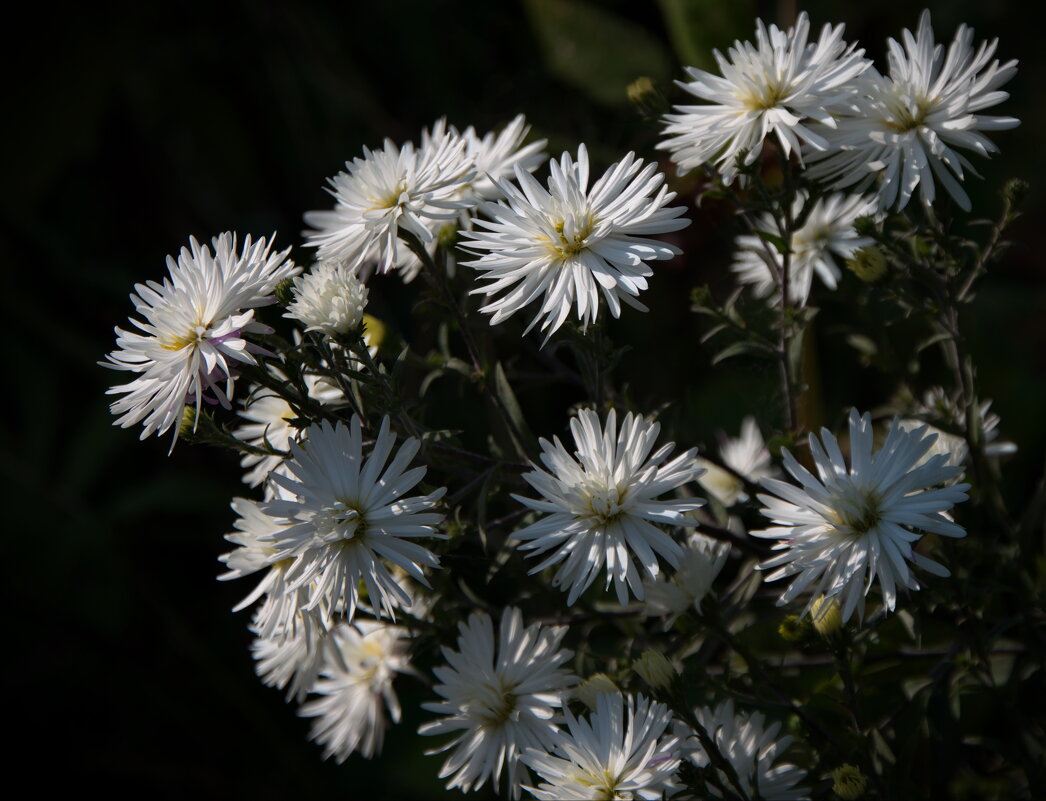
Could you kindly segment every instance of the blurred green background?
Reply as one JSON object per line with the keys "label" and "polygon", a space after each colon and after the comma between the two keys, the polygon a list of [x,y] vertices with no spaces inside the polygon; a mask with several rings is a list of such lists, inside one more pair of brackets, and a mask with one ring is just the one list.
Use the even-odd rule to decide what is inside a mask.
{"label": "blurred green background", "polygon": [[[163,277],[165,258],[188,242],[230,229],[298,246],[302,212],[330,206],[324,182],[367,145],[412,139],[442,114],[460,128],[495,129],[522,111],[555,155],[586,141],[600,170],[631,148],[652,159],[659,131],[625,101],[625,86],[639,74],[655,77],[673,102],[684,102],[670,80],[682,76],[681,64],[711,65],[710,49],[751,37],[754,17],[788,21],[793,4],[715,0],[392,1],[360,3],[102,3],[67,11],[38,3],[2,34],[9,57],[0,203],[0,246],[9,328],[3,352],[7,403],[0,453],[7,498],[7,618],[14,631],[6,660],[17,742],[11,765],[39,762],[38,789],[69,785],[157,797],[429,798],[443,793],[435,777],[442,758],[422,756],[434,744],[416,737],[421,691],[405,689],[406,723],[389,733],[380,762],[324,763],[293,709],[254,678],[245,615],[229,612],[247,588],[215,582],[241,471],[231,455],[181,445],[169,458],[167,437],[138,443],[138,429],[114,429],[104,390],[123,377],[95,365],[113,346],[113,325],[126,325],[133,283]],[[1000,114],[1019,116],[1021,128],[992,136],[1003,152],[991,161],[975,160],[986,180],[970,179],[975,207],[993,214],[1002,181],[1018,175],[1032,184],[1026,215],[1013,234],[1019,242],[984,287],[971,321],[982,386],[1021,451],[1006,467],[1008,498],[1019,507],[1042,470],[1046,376],[1046,296],[1038,237],[1043,208],[1043,104],[1032,101],[1046,82],[1040,32],[1015,0],[930,3],[936,34],[947,41],[960,21],[974,25],[979,38],[1000,37],[999,57],[1022,62]],[[635,340],[621,377],[644,389],[646,402],[673,402],[677,425],[709,444],[720,427],[736,434],[742,413],[758,412],[767,383],[740,368],[712,373],[696,338],[702,326],[681,301],[695,284],[722,285],[729,261],[726,219],[712,213],[684,232],[687,258],[656,270],[647,304],[664,312],[627,321],[621,332]],[[920,6],[889,0],[872,4],[804,3],[815,26],[840,21],[881,65],[885,38],[915,25]],[[830,403],[870,408],[890,395],[871,368],[838,368],[829,330],[824,333]],[[402,290],[388,282],[377,293],[392,314],[406,307]]]}

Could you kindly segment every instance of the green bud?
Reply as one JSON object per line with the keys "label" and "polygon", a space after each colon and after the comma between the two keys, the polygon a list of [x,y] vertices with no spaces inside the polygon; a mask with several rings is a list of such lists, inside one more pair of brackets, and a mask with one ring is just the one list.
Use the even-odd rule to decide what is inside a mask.
{"label": "green bud", "polygon": [[189,438],[194,434],[197,424],[197,411],[195,405],[186,405],[183,409],[181,420],[179,424],[178,434],[179,438]]}
{"label": "green bud", "polygon": [[823,595],[816,598],[811,606],[811,617],[813,625],[819,634],[826,637],[839,630],[842,626],[841,607],[838,597],[834,596],[826,599]]}
{"label": "green bud", "polygon": [[1005,183],[1002,190],[1002,195],[1005,201],[1014,206],[1020,205],[1026,196],[1029,189],[1029,184],[1022,179],[1014,178]]}
{"label": "green bud", "polygon": [[877,226],[874,217],[868,216],[863,216],[856,219],[854,223],[854,229],[860,236],[867,237],[874,237],[877,232]]}
{"label": "green bud", "polygon": [[889,271],[889,266],[885,255],[881,249],[874,246],[858,249],[846,262],[847,268],[863,281],[872,284],[878,283],[886,277]]}
{"label": "green bud", "polygon": [[274,291],[275,296],[278,303],[285,307],[293,303],[294,297],[293,289],[294,283],[294,278],[284,278],[276,284]]}
{"label": "green bud", "polygon": [[647,649],[633,664],[633,669],[654,691],[667,689],[678,675],[675,669],[666,657],[660,652]]}
{"label": "green bud", "polygon": [[453,250],[457,243],[458,239],[458,229],[456,225],[452,224],[443,226],[439,231],[437,237],[439,247],[448,251]]}
{"label": "green bud", "polygon": [[668,109],[667,101],[652,79],[647,76],[641,76],[633,81],[627,88],[627,98],[637,109],[643,115],[650,118],[660,118]]}
{"label": "green bud", "polygon": [[787,642],[798,642],[806,638],[810,631],[810,624],[808,620],[802,619],[797,615],[789,614],[783,619],[778,628],[778,634]]}
{"label": "green bud", "polygon": [[867,779],[855,765],[844,764],[831,772],[833,783],[832,791],[843,801],[855,801],[863,795],[867,787]]}
{"label": "green bud", "polygon": [[605,673],[597,673],[587,679],[576,687],[574,691],[575,696],[580,700],[591,710],[596,710],[598,695],[602,693],[617,694],[621,691]]}

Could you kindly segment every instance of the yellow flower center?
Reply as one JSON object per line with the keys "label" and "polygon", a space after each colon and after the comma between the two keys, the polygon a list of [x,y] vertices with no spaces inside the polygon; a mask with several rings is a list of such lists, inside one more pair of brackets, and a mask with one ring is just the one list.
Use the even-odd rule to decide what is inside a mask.
{"label": "yellow flower center", "polygon": [[543,238],[550,250],[561,260],[565,260],[578,254],[587,247],[587,240],[595,228],[596,218],[590,213],[586,213],[583,217],[574,220],[573,232],[568,234],[566,221],[561,219],[555,222],[554,227],[558,239]]}

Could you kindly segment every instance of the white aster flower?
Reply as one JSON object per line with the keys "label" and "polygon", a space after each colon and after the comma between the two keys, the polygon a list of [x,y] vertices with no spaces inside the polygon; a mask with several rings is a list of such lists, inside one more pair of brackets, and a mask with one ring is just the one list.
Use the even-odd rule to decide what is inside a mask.
{"label": "white aster flower", "polygon": [[661,738],[672,719],[666,705],[651,702],[642,696],[628,697],[627,705],[620,694],[599,694],[595,713],[588,719],[574,717],[569,710],[564,710],[570,733],[560,732],[551,754],[531,748],[523,756],[523,762],[545,781],[537,787],[525,787],[534,797],[543,801],[577,801],[597,799],[633,799],[660,800],[673,785],[673,778],[679,766],[679,738],[671,735]]}
{"label": "white aster flower", "polygon": [[[742,422],[740,436],[736,438],[727,438],[720,444],[720,456],[723,463],[752,482],[757,482],[762,478],[772,475],[771,458],[755,419],[747,415]],[[734,474],[700,457],[698,461],[705,471],[697,479],[701,486],[726,507],[748,500],[748,496],[744,491],[744,483]]]}
{"label": "white aster flower", "polygon": [[[790,244],[791,256],[789,262],[789,303],[804,306],[809,296],[814,274],[828,288],[834,290],[841,275],[836,259],[848,260],[858,249],[875,244],[872,238],[859,235],[854,227],[856,219],[876,213],[876,200],[853,194],[835,193],[815,200],[802,225],[793,232]],[[781,303],[780,282],[774,275],[782,273],[784,262],[783,256],[774,245],[755,234],[748,234],[737,237],[735,259],[731,267],[741,283],[751,285],[756,297],[769,297],[776,306]],[[757,223],[759,230],[777,236],[779,231],[771,215],[763,215]],[[803,192],[798,192],[791,212],[797,220],[803,212],[809,197]]]}
{"label": "white aster flower", "polygon": [[497,181],[509,178],[517,165],[530,174],[545,162],[546,157],[543,150],[547,140],[539,140],[526,145],[522,144],[529,131],[524,115],[519,114],[498,134],[489,131],[481,138],[471,125],[461,134],[465,142],[465,155],[471,161],[475,174],[474,180],[465,185],[465,194],[473,206],[482,200],[495,200],[503,195]]}
{"label": "white aster flower", "polygon": [[685,513],[704,505],[703,499],[657,500],[659,496],[694,480],[701,472],[692,449],[666,462],[675,444],[670,442],[651,454],[661,425],[628,412],[618,431],[616,410],[610,410],[604,430],[595,411],[583,410],[569,423],[577,449],[572,457],[556,436],[552,444],[541,438],[541,460],[551,473],[536,467],[523,478],[543,497],[537,500],[513,496],[527,507],[546,515],[511,536],[523,542],[519,549],[552,554],[530,571],[534,573],[562,562],[553,585],[569,589],[567,603],[571,606],[605,568],[607,588],[613,580],[619,603],[626,604],[629,590],[641,601],[644,596],[641,576],[633,561],[638,558],[644,576],[655,579],[659,573],[658,554],[676,569],[684,551],[671,536],[651,523],[685,526],[697,523]]}
{"label": "white aster flower", "polygon": [[255,663],[255,672],[266,686],[287,690],[286,699],[298,702],[303,701],[325,664],[329,661],[332,644],[328,630],[319,626],[298,629],[292,633],[278,632],[273,638],[259,635],[257,628],[252,626],[257,636],[250,647]]}
{"label": "white aster flower", "polygon": [[873,432],[870,416],[851,411],[849,422],[851,460],[848,468],[835,436],[823,428],[820,443],[811,433],[809,441],[818,476],[811,475],[788,451],[782,451],[785,468],[802,487],[771,478],[763,479],[763,486],[779,497],[759,495],[765,506],[762,513],[776,525],[765,530],[751,532],[753,536],[779,540],[773,549],[785,552],[760,564],[760,569],[770,570],[766,582],[797,575],[777,603],[786,604],[808,589],[813,595],[809,605],[820,596],[841,598],[843,623],[857,610],[863,617],[865,597],[874,580],[879,580],[887,610],[895,609],[897,587],[920,588],[907,562],[942,577],[950,575],[948,570],[913,549],[923,531],[949,537],[964,537],[966,532],[946,515],[949,509],[967,498],[968,483],[941,486],[961,473],[961,468],[948,465],[942,454],[920,462],[937,438],[924,427],[907,432],[894,420],[880,450],[872,456]]}
{"label": "white aster flower", "polygon": [[429,753],[454,749],[440,771],[439,778],[452,777],[446,788],[459,788],[464,792],[481,788],[488,778],[496,785],[504,768],[511,797],[518,798],[521,781],[519,755],[529,747],[548,748],[557,731],[555,720],[559,709],[563,707],[575,678],[561,667],[573,654],[560,646],[567,627],[523,626],[520,610],[508,607],[503,613],[496,644],[491,618],[485,613],[473,613],[466,623],[459,623],[458,651],[441,648],[448,665],[434,669],[440,683],[434,689],[445,700],[423,704],[425,710],[444,714],[445,718],[422,725],[418,732],[424,735],[457,734],[450,743]]}
{"label": "white aster flower", "polygon": [[495,325],[537,300],[541,305],[526,331],[541,320],[546,339],[564,323],[576,303],[578,319],[586,326],[597,319],[600,297],[605,300],[612,315],[619,318],[622,302],[646,311],[636,298],[645,287],[652,270],[645,262],[672,258],[680,249],[645,237],[682,229],[691,221],[680,217],[686,209],[666,206],[676,196],[663,185],[664,177],[654,164],[645,165],[630,152],[589,188],[589,163],[586,147],[581,144],[576,163],[568,153],[550,162],[551,172],[547,192],[521,165],[514,166],[518,187],[505,181],[496,182],[505,199],[496,203],[481,203],[480,210],[488,219],[474,219],[478,231],[462,231],[468,249],[482,254],[479,259],[463,263],[481,272],[487,284],[471,291],[491,297],[504,290],[508,292],[480,308]]}
{"label": "white aster flower", "polygon": [[[766,727],[763,713],[735,713],[733,701],[729,700],[719,704],[714,711],[707,708],[694,710],[696,717],[715,743],[718,749],[735,770],[741,787],[749,798],[758,792],[758,797],[778,801],[793,801],[809,798],[806,788],[795,786],[806,777],[805,771],[791,764],[773,764],[779,755],[786,751],[792,740],[791,736],[778,737],[781,727],[779,722]],[[695,733],[686,724],[677,721],[674,725],[674,733],[684,739],[683,747],[684,755],[700,768],[708,767],[712,763]],[[725,786],[733,790],[733,786],[725,773],[719,769],[718,776]],[[720,797],[718,789],[709,783],[708,788],[714,797]]]}
{"label": "white aster flower", "polygon": [[[898,425],[908,432],[926,424],[930,433],[936,434],[937,438],[924,460],[935,454],[943,454],[948,465],[963,466],[969,458],[969,448],[966,438],[926,423],[927,419],[937,421],[953,430],[965,430],[965,414],[957,402],[948,397],[942,388],[937,387],[927,391],[915,411],[919,418],[903,418]],[[989,456],[999,456],[1017,452],[1017,444],[998,440],[1000,419],[998,415],[990,411],[992,400],[986,400],[979,406],[980,422],[985,454]]]}
{"label": "white aster flower", "polygon": [[676,113],[665,115],[667,140],[657,146],[670,152],[681,174],[712,160],[728,185],[737,175],[737,159],[744,152],[744,164],[752,164],[760,155],[763,141],[773,132],[786,155],[799,150],[801,141],[818,150],[828,146],[823,135],[808,127],[811,120],[832,126],[834,113],[844,108],[855,91],[851,82],[871,64],[853,44],[848,46],[842,39],[844,25],[824,26],[816,43],[808,42],[809,21],[805,11],[787,32],[757,20],[756,44],[736,42],[725,57],[717,50],[715,55],[722,77],[689,66],[686,70],[693,81],[676,83],[708,104],[675,107]]}
{"label": "white aster flower", "polygon": [[645,613],[649,616],[668,616],[666,628],[670,626],[680,614],[688,610],[700,611],[701,602],[710,590],[714,581],[725,564],[730,552],[730,545],[698,533],[691,533],[683,550],[678,569],[669,577],[644,580],[646,608]]}
{"label": "white aster flower", "polygon": [[116,329],[118,350],[109,354],[103,366],[139,374],[127,384],[112,387],[107,393],[124,395],[110,406],[112,413],[122,415],[115,423],[125,428],[144,420],[143,438],[175,428],[175,439],[185,404],[194,403],[198,412],[205,398],[229,408],[237,364],[256,364],[252,351],[259,351],[243,337],[248,333],[267,333],[273,330],[253,319],[254,308],[274,302],[272,293],[277,282],[298,272],[299,268],[287,259],[288,250],[273,254],[264,237],[253,243],[249,236],[238,253],[235,234],[225,233],[211,240],[214,251],[190,237],[190,249],[183,248],[177,259],[167,256],[169,278],[137,285],[131,299],[143,320],[130,318],[141,333]]}
{"label": "white aster flower", "polygon": [[400,267],[412,268],[416,258],[398,238],[399,228],[411,232],[424,244],[433,243],[440,220],[454,220],[466,204],[453,198],[472,177],[469,160],[464,157],[465,140],[438,125],[419,149],[410,142],[399,147],[387,139],[382,150],[364,149],[364,156],[346,164],[346,170],[329,180],[336,203],[334,210],[307,212],[304,220],[314,229],[306,232],[307,244],[318,248],[320,260],[345,262],[355,269],[366,262],[375,262],[378,272],[385,273]]}
{"label": "white aster flower", "polygon": [[299,710],[299,716],[314,718],[309,737],[324,747],[324,759],[334,756],[340,764],[357,750],[367,759],[381,753],[387,723],[385,709],[394,724],[401,719],[401,708],[392,684],[397,673],[414,673],[408,654],[410,635],[406,629],[373,621],[357,620],[353,625],[339,624],[331,633],[332,646],[317,680],[309,692],[320,697],[309,700]]}
{"label": "white aster flower", "polygon": [[854,110],[839,117],[836,126],[821,131],[832,147],[823,153],[807,153],[812,163],[808,176],[826,181],[838,188],[857,185],[862,191],[881,175],[878,191],[880,208],[904,209],[918,187],[921,201],[929,206],[936,198],[935,177],[962,208],[970,211],[970,199],[960,184],[966,169],[977,172],[957,148],[972,150],[987,158],[998,149],[982,132],[1009,129],[1019,124],[1018,119],[975,113],[1004,101],[1009,95],[998,89],[1016,73],[1016,59],[1002,65],[993,58],[997,39],[973,49],[973,30],[961,24],[946,54],[942,45],[935,44],[928,10],[922,11],[916,36],[905,29],[902,34],[903,46],[891,38],[888,42],[889,77],[882,77],[873,67],[861,82]]}
{"label": "white aster flower", "polygon": [[317,264],[309,272],[294,279],[293,291],[294,299],[288,307],[285,317],[297,320],[304,324],[306,331],[320,331],[331,337],[350,331],[361,325],[369,291],[356,275],[354,270],[344,263],[325,261]]}
{"label": "white aster flower", "polygon": [[290,442],[291,459],[286,463],[287,475],[273,474],[271,479],[282,489],[285,496],[260,504],[266,514],[289,524],[269,538],[276,551],[273,560],[293,559],[286,572],[290,590],[309,586],[311,595],[304,609],[325,608],[342,610],[350,623],[358,605],[361,580],[375,614],[392,616],[395,607],[410,607],[411,597],[389,569],[396,565],[412,578],[428,587],[422,568],[438,568],[439,558],[413,540],[422,537],[447,538],[433,529],[444,516],[431,510],[446,491],[443,487],[425,496],[402,497],[424,477],[425,467],[406,468],[421,446],[417,439],[408,438],[386,467],[396,441],[387,416],[383,421],[368,459],[364,457],[361,421],[354,415],[350,425],[323,423],[309,427],[304,443]]}

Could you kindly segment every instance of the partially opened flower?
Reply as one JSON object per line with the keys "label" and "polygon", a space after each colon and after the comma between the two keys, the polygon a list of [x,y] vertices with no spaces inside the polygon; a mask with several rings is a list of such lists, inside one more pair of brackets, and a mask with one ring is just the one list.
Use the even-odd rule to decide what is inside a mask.
{"label": "partially opened flower", "polygon": [[304,323],[306,331],[320,331],[330,336],[345,333],[359,326],[362,320],[369,292],[351,267],[345,263],[325,261],[317,264],[307,273],[295,278],[293,289],[294,298],[284,316]]}
{"label": "partially opened flower", "polygon": [[408,654],[410,635],[404,628],[368,620],[358,620],[351,624],[339,624],[330,634],[331,644],[320,672],[309,692],[316,697],[303,704],[299,711],[299,716],[313,718],[309,737],[324,747],[324,758],[335,757],[339,764],[356,751],[368,759],[381,753],[387,723],[386,710],[393,723],[399,723],[402,710],[392,684],[397,673],[413,673]]}
{"label": "partially opened flower", "polygon": [[691,67],[685,69],[693,81],[678,83],[685,91],[708,103],[675,107],[675,113],[666,115],[665,141],[657,146],[669,151],[682,174],[707,162],[714,162],[727,185],[736,179],[738,158],[743,156],[744,164],[752,164],[760,155],[765,138],[775,135],[785,155],[799,151],[802,143],[821,151],[828,146],[823,134],[815,132],[809,124],[816,121],[831,127],[834,113],[844,108],[855,91],[852,81],[870,66],[862,51],[842,41],[843,27],[825,25],[816,44],[808,41],[810,23],[804,11],[793,28],[784,31],[757,20],[756,44],[735,42],[726,57],[715,51],[721,76]]}
{"label": "partially opened flower", "polygon": [[530,131],[523,114],[519,114],[499,133],[488,132],[481,138],[471,125],[461,134],[465,142],[465,155],[471,162],[475,173],[471,182],[465,185],[465,195],[475,205],[482,200],[492,200],[503,196],[497,181],[511,177],[517,164],[523,170],[529,173],[538,168],[548,157],[542,152],[547,140],[540,140],[524,145],[523,141]]}
{"label": "partially opened flower", "polygon": [[252,351],[260,351],[244,337],[250,333],[269,333],[272,329],[254,320],[254,309],[274,302],[272,295],[276,283],[300,271],[287,257],[289,250],[271,254],[272,243],[247,237],[238,252],[235,234],[225,233],[211,240],[214,251],[190,237],[190,248],[183,248],[177,258],[167,257],[169,278],[136,285],[131,300],[144,320],[130,319],[140,333],[116,328],[118,350],[109,354],[103,366],[138,374],[131,382],[111,388],[107,393],[124,395],[110,406],[118,425],[125,428],[143,421],[142,440],[154,433],[162,434],[179,423],[186,404],[194,404],[198,412],[204,400],[229,407],[238,365],[257,363]]}
{"label": "partially opened flower", "polygon": [[[682,526],[697,525],[686,513],[703,505],[703,499],[657,500],[661,496],[695,479],[700,473],[694,448],[666,462],[675,444],[670,442],[651,454],[661,425],[628,412],[618,430],[616,410],[610,410],[604,429],[594,411],[584,409],[569,423],[577,449],[572,457],[557,437],[552,444],[542,438],[541,460],[550,473],[537,467],[523,478],[543,497],[533,500],[514,495],[522,504],[546,516],[511,535],[524,543],[519,549],[551,554],[532,569],[532,573],[560,563],[553,584],[568,590],[567,604],[571,606],[605,569],[607,588],[613,582],[619,603],[626,604],[629,590],[641,601],[644,596],[642,575],[652,579],[659,575],[658,555],[677,568],[684,551],[672,537],[653,523]],[[637,558],[643,573],[635,567]]]}
{"label": "partially opened flower", "polygon": [[374,614],[392,616],[396,607],[409,607],[413,600],[390,569],[395,565],[416,581],[428,586],[423,569],[438,567],[438,557],[414,540],[421,538],[447,538],[433,529],[444,517],[432,510],[446,490],[442,488],[423,496],[403,497],[424,477],[425,467],[406,468],[421,446],[418,440],[409,437],[391,459],[396,439],[385,417],[368,458],[363,455],[362,425],[355,414],[350,425],[323,423],[311,426],[303,443],[290,442],[291,458],[286,464],[287,475],[275,474],[271,478],[282,490],[281,496],[260,505],[265,514],[288,523],[268,538],[275,551],[272,561],[292,560],[287,570],[288,589],[310,588],[305,610],[321,607],[341,610],[350,622],[360,601],[361,581]]}
{"label": "partially opened flower", "polygon": [[760,494],[764,514],[776,525],[765,530],[751,532],[753,536],[778,540],[773,549],[784,552],[762,563],[759,568],[768,571],[766,582],[796,576],[777,603],[782,606],[808,590],[812,595],[809,606],[820,596],[841,598],[843,623],[857,610],[863,617],[866,594],[877,579],[888,611],[895,608],[897,587],[920,588],[909,563],[942,577],[950,575],[947,569],[912,548],[925,531],[947,537],[965,537],[965,531],[946,514],[956,504],[967,499],[965,483],[942,486],[961,473],[963,468],[948,464],[944,454],[921,460],[937,438],[924,426],[907,432],[894,420],[880,449],[873,454],[873,431],[870,416],[852,411],[849,418],[850,462],[848,467],[835,436],[823,428],[820,443],[811,433],[809,443],[817,473],[815,477],[787,451],[782,451],[785,468],[801,486],[770,478],[763,479],[763,486],[777,497]]}
{"label": "partially opened flower", "polygon": [[724,565],[729,555],[730,547],[728,543],[718,541],[699,533],[693,533],[688,537],[678,568],[672,573],[656,579],[646,579],[644,583],[646,606],[645,611],[648,616],[667,616],[666,626],[670,626],[680,614],[691,610],[699,612],[701,604]]}
{"label": "partially opened flower", "polygon": [[510,794],[518,799],[521,779],[520,754],[529,747],[547,748],[558,731],[554,721],[576,679],[561,667],[573,654],[560,646],[567,627],[544,627],[536,623],[524,628],[520,611],[511,607],[503,612],[496,640],[490,615],[477,612],[459,626],[458,651],[442,648],[447,665],[434,670],[440,682],[434,689],[445,700],[423,704],[425,709],[446,716],[419,728],[421,735],[455,734],[454,740],[430,753],[452,750],[439,773],[441,779],[452,776],[447,789],[459,788],[464,792],[481,788],[488,778],[496,785],[504,769]]}
{"label": "partially opened flower", "polygon": [[553,750],[530,749],[523,755],[523,762],[544,780],[536,787],[525,787],[532,796],[543,801],[589,801],[593,799],[661,799],[671,786],[680,763],[679,738],[673,735],[662,736],[673,718],[665,705],[647,700],[642,696],[625,699],[619,694],[599,694],[595,712],[588,718],[575,718],[569,710],[564,711],[569,732],[558,733]]}
{"label": "partially opened flower", "polygon": [[755,419],[749,415],[743,419],[739,438],[725,438],[720,445],[720,457],[723,463],[735,472],[730,472],[699,456],[698,461],[705,470],[697,479],[702,488],[726,507],[748,500],[748,496],[744,491],[744,483],[736,474],[740,475],[751,482],[758,482],[761,478],[772,475],[771,458]]}
{"label": "partially opened flower", "polygon": [[[806,304],[815,274],[828,289],[835,289],[841,274],[837,261],[849,259],[858,249],[874,244],[873,238],[858,234],[854,226],[859,218],[871,215],[876,211],[876,200],[854,194],[836,193],[816,199],[808,210],[804,207],[810,202],[805,192],[799,191],[793,203],[792,213],[795,218],[806,212],[805,220],[791,235],[788,280],[788,300],[791,305],[802,306]],[[737,238],[735,258],[731,267],[741,283],[751,285],[755,296],[767,297],[776,305],[780,306],[784,261],[783,254],[771,243],[757,234],[745,234]],[[757,222],[758,230],[774,236],[780,235],[771,215],[763,215]]]}
{"label": "partially opened flower", "polygon": [[646,307],[635,299],[646,286],[652,271],[646,261],[669,259],[681,252],[676,247],[646,237],[678,230],[690,225],[682,207],[667,207],[676,194],[668,191],[655,163],[645,165],[630,152],[589,187],[588,150],[581,144],[576,161],[567,153],[550,162],[551,172],[547,191],[521,166],[514,167],[518,187],[505,181],[496,182],[505,199],[479,206],[486,218],[474,219],[475,231],[463,231],[466,249],[482,254],[478,259],[464,263],[482,273],[484,285],[472,291],[493,299],[480,310],[491,315],[492,326],[534,303],[540,304],[526,331],[539,322],[547,338],[563,324],[576,306],[577,318],[586,326],[597,319],[601,298],[615,318],[620,315],[622,302],[645,311]]}
{"label": "partially opened flower", "polygon": [[903,210],[917,189],[922,203],[932,204],[936,198],[937,180],[962,208],[970,211],[970,199],[961,185],[966,170],[977,173],[960,150],[971,150],[987,158],[998,149],[983,132],[1013,128],[1019,124],[1018,119],[977,113],[1007,99],[1008,94],[1000,89],[1016,72],[1016,59],[1003,64],[993,60],[997,39],[973,48],[973,30],[961,24],[947,50],[935,43],[928,10],[923,10],[915,37],[904,29],[901,44],[892,39],[888,41],[889,76],[884,77],[872,68],[861,83],[853,110],[840,116],[836,124],[819,131],[831,146],[806,153],[812,164],[807,174],[839,188],[855,186],[862,192],[880,178],[878,197],[880,208]]}
{"label": "partially opened flower", "polygon": [[[775,764],[780,756],[792,742],[792,736],[779,736],[781,724],[775,723],[767,727],[762,713],[735,713],[733,700],[721,702],[714,710],[707,708],[694,710],[695,716],[708,733],[719,751],[733,767],[741,788],[748,797],[757,797],[779,801],[791,801],[810,797],[807,789],[797,785],[806,775],[805,771],[789,763]],[[677,722],[673,730],[676,735],[683,738],[682,749],[684,755],[700,768],[709,768],[713,763],[696,734],[685,723]],[[719,781],[733,792],[734,787],[723,769],[717,769]],[[718,789],[711,783],[706,785],[713,797],[721,797]]]}

